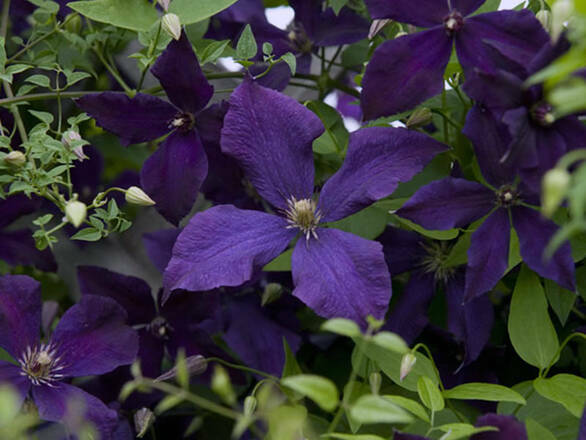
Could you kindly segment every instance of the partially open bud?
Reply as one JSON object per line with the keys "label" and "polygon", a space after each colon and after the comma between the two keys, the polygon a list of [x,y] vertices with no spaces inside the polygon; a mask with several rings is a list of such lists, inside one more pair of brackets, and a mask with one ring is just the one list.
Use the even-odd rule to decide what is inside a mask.
{"label": "partially open bud", "polygon": [[379,394],[380,389],[382,382],[382,377],[380,373],[378,372],[372,372],[369,377],[369,382],[372,394],[377,395]]}
{"label": "partially open bud", "polygon": [[4,158],[5,163],[6,163],[12,166],[19,167],[23,166],[26,162],[26,156],[20,151],[16,150],[8,153]]}
{"label": "partially open bud", "polygon": [[162,21],[162,29],[170,36],[175,40],[179,40],[181,36],[181,31],[182,31],[181,27],[180,18],[176,14],[168,13],[163,16]]}
{"label": "partially open bud", "polygon": [[569,185],[571,176],[567,170],[562,168],[554,168],[545,173],[542,182],[542,192],[541,196],[542,212],[544,216],[551,217],[565,198]]}
{"label": "partially open bud", "polygon": [[373,39],[386,25],[392,21],[393,20],[387,19],[375,19],[372,23],[369,30],[368,37],[369,39]]}
{"label": "partially open bud", "polygon": [[403,355],[400,366],[400,379],[402,382],[406,376],[410,373],[415,364],[417,360],[416,356],[413,353],[409,352],[404,355]]}
{"label": "partially open bud", "polygon": [[137,434],[137,438],[142,438],[147,432],[153,423],[155,419],[155,415],[149,408],[143,407],[135,412],[134,417],[134,421],[135,429]]}
{"label": "partially open bud", "polygon": [[85,204],[77,200],[72,200],[66,203],[65,212],[66,218],[74,227],[78,228],[82,224],[86,217],[87,213],[87,208]]}
{"label": "partially open bud", "polygon": [[425,107],[423,107],[415,110],[409,117],[406,122],[407,128],[414,128],[423,126],[427,125],[432,122],[432,113],[430,109]]}
{"label": "partially open bud", "polygon": [[158,4],[166,11],[168,10],[171,0],[157,0]]}
{"label": "partially open bud", "polygon": [[126,190],[125,195],[125,199],[128,203],[140,206],[152,206],[156,204],[154,200],[153,200],[140,188],[136,186],[131,186]]}
{"label": "partially open bud", "polygon": [[74,142],[83,140],[82,139],[78,132],[73,130],[69,130],[64,133],[62,137],[62,142],[67,148],[72,149],[72,151],[79,160],[82,161],[85,159],[89,159],[84,153],[82,144],[74,148]]}
{"label": "partially open bud", "polygon": [[550,11],[546,10],[541,10],[536,13],[536,17],[537,19],[548,33],[551,31],[551,21],[552,19]]}

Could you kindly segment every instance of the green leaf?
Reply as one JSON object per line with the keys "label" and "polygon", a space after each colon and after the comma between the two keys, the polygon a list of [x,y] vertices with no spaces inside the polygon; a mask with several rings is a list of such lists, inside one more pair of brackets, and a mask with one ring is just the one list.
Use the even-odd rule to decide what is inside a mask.
{"label": "green leaf", "polygon": [[550,378],[537,378],[534,382],[534,387],[539,394],[546,398],[562,405],[577,418],[581,417],[586,401],[586,380],[578,376],[567,374],[559,374]]}
{"label": "green leaf", "polygon": [[[93,0],[89,1],[77,1],[68,3],[68,7],[93,20],[129,30],[146,32],[158,20],[158,15],[155,8],[146,0]],[[193,7],[193,3],[191,3],[191,8],[198,11],[199,7]],[[180,21],[184,24],[189,24],[182,20]],[[174,5],[178,1],[173,1]],[[198,0],[198,3],[202,1]]]}
{"label": "green leaf", "polygon": [[438,240],[449,240],[453,239],[457,237],[459,232],[458,229],[442,230],[428,230],[413,222],[404,218],[397,216],[393,216],[393,219],[397,221],[401,224],[427,237]]}
{"label": "green leaf", "polygon": [[7,59],[7,57],[5,47],[5,39],[4,37],[0,37],[0,72],[4,72],[5,70],[5,66]]}
{"label": "green leaf", "polygon": [[346,336],[352,338],[361,336],[361,332],[359,327],[355,322],[348,319],[340,318],[333,318],[323,323],[320,328],[322,331],[326,331],[334,333],[339,335]]}
{"label": "green leaf", "polygon": [[544,291],[537,276],[524,265],[519,274],[511,300],[508,324],[508,330],[511,341],[518,355],[526,362],[539,368],[547,368],[553,361],[559,347],[557,336],[548,312],[548,306]]}
{"label": "green leaf", "polygon": [[515,402],[523,405],[527,404],[522,395],[504,386],[487,383],[476,383],[472,382],[457,386],[443,392],[443,396],[447,399],[476,400],[493,401],[497,402],[502,401]]}
{"label": "green leaf", "polygon": [[85,72],[73,72],[67,75],[67,86],[71,86],[80,81],[91,76],[89,73]]}
{"label": "green leaf", "polygon": [[576,269],[576,282],[577,290],[580,295],[585,302],[586,300],[586,265],[582,266],[581,266]]}
{"label": "green leaf", "polygon": [[46,214],[32,221],[32,223],[38,226],[42,226],[48,223],[52,220],[53,216],[52,214]]}
{"label": "green leaf", "polygon": [[241,34],[236,47],[236,58],[242,60],[247,60],[252,58],[257,54],[258,49],[256,41],[249,24],[247,24]]}
{"label": "green leaf", "polygon": [[338,403],[338,392],[334,383],[330,380],[321,376],[300,374],[286,377],[280,381],[283,385],[309,398],[316,403],[324,410],[330,412],[336,408]]}
{"label": "green leaf", "polygon": [[350,413],[355,420],[363,424],[384,423],[411,423],[413,420],[412,416],[401,408],[383,397],[374,395],[366,395],[359,398],[352,407]]}
{"label": "green leaf", "polygon": [[291,271],[291,260],[293,249],[289,249],[280,255],[263,267],[263,271],[273,272],[286,271]]}
{"label": "green leaf", "polygon": [[544,280],[545,292],[549,303],[559,320],[562,326],[564,326],[577,297],[575,293],[563,288],[553,281],[546,279]]}
{"label": "green leaf", "polygon": [[335,14],[338,15],[341,9],[347,4],[349,0],[330,0],[330,5],[332,8]]}
{"label": "green leaf", "polygon": [[285,361],[281,377],[283,378],[302,374],[302,371],[295,357],[295,355],[292,351],[286,339],[283,336],[283,345],[285,356]]}
{"label": "green leaf", "polygon": [[371,240],[377,237],[383,232],[387,225],[390,217],[386,210],[380,208],[378,205],[374,204],[358,212],[338,221],[330,223],[330,226]]}
{"label": "green leaf", "polygon": [[101,232],[95,228],[89,227],[81,230],[70,238],[74,240],[87,241],[99,241],[102,237]]}
{"label": "green leaf", "polygon": [[29,113],[33,115],[35,117],[48,125],[49,125],[53,122],[54,118],[52,114],[51,113],[32,110],[29,110]]}
{"label": "green leaf", "polygon": [[44,75],[38,74],[33,75],[29,76],[31,77],[27,77],[25,81],[42,87],[49,88],[50,88],[50,81],[48,77]]}
{"label": "green leaf", "polygon": [[321,101],[309,101],[304,104],[321,119],[326,131],[313,142],[313,151],[320,154],[340,153],[344,151],[348,142],[349,134],[344,125],[341,115],[332,107]]}
{"label": "green leaf", "polygon": [[295,75],[296,71],[296,58],[294,54],[290,52],[287,52],[280,57],[280,61],[281,60],[288,64],[292,76]]}
{"label": "green leaf", "polygon": [[169,11],[179,16],[182,24],[186,25],[198,22],[210,17],[227,8],[236,2],[238,0],[197,0],[196,8],[194,4],[194,0],[174,0],[170,3]]}
{"label": "green leaf", "polygon": [[491,431],[498,431],[498,428],[491,426],[475,427],[472,425],[464,423],[452,423],[439,426],[436,428],[448,434],[441,437],[442,440],[457,440],[461,439],[468,438],[472,435],[477,433]]}
{"label": "green leaf", "polygon": [[414,400],[402,396],[394,395],[383,395],[382,397],[405,409],[413,414],[425,422],[430,423],[430,419],[424,407]]}
{"label": "green leaf", "polygon": [[342,440],[386,440],[379,436],[371,434],[355,434],[333,433],[327,433],[321,436],[327,438]]}
{"label": "green leaf", "polygon": [[200,61],[201,65],[208,63],[212,63],[216,62],[219,57],[221,57],[225,50],[228,46],[230,44],[230,40],[224,40],[222,41],[213,41],[208,45],[201,52]]}
{"label": "green leaf", "polygon": [[417,388],[418,394],[421,400],[425,406],[435,412],[440,411],[445,408],[445,403],[442,395],[437,384],[433,382],[430,378],[425,376],[420,376],[417,383]]}
{"label": "green leaf", "polygon": [[382,331],[374,335],[371,340],[375,344],[382,348],[401,354],[403,354],[409,351],[409,348],[404,340],[397,334],[386,331]]}
{"label": "green leaf", "polygon": [[528,438],[528,440],[556,440],[556,437],[546,428],[531,418],[526,418],[525,422]]}

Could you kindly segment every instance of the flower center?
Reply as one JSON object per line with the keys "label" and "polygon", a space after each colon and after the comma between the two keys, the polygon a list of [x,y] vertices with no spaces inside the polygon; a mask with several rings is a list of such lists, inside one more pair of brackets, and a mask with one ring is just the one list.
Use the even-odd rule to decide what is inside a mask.
{"label": "flower center", "polygon": [[194,128],[195,122],[195,117],[192,113],[186,112],[178,112],[174,117],[169,123],[169,129],[176,129],[182,132],[186,132]]}
{"label": "flower center", "polygon": [[508,208],[517,204],[520,202],[519,192],[512,187],[508,185],[504,185],[496,191],[496,203],[498,207]]}
{"label": "flower center", "polygon": [[555,121],[555,117],[553,113],[553,107],[545,101],[540,101],[532,106],[530,110],[530,114],[533,121],[539,125],[545,127],[552,125]]}
{"label": "flower center", "polygon": [[316,202],[310,199],[304,199],[298,200],[294,197],[292,197],[287,202],[288,206],[286,213],[286,217],[289,224],[286,228],[299,228],[305,236],[308,241],[311,235],[317,239],[318,237],[316,231],[315,231],[322,215],[317,210]]}
{"label": "flower center", "polygon": [[460,12],[456,10],[452,10],[444,19],[444,27],[449,36],[461,29],[464,23],[464,18]]}
{"label": "flower center", "polygon": [[303,53],[310,53],[312,49],[312,43],[304,28],[302,24],[295,22],[289,28],[288,37],[292,46],[294,50]]}
{"label": "flower center", "polygon": [[156,316],[147,327],[148,331],[150,331],[152,335],[159,339],[168,339],[170,334],[173,330],[173,329],[165,318],[160,316]]}
{"label": "flower center", "polygon": [[448,243],[444,241],[431,241],[433,242],[423,243],[420,245],[426,250],[427,254],[423,259],[421,263],[425,272],[429,273],[433,273],[436,281],[440,281],[447,282],[454,273],[455,271],[455,267],[446,267],[446,263],[451,249]]}
{"label": "flower center", "polygon": [[58,372],[65,367],[59,363],[61,358],[56,356],[56,347],[50,344],[41,344],[32,348],[29,345],[18,361],[21,367],[21,375],[28,377],[31,382],[35,385],[47,385],[52,386],[53,382],[61,380],[64,376]]}

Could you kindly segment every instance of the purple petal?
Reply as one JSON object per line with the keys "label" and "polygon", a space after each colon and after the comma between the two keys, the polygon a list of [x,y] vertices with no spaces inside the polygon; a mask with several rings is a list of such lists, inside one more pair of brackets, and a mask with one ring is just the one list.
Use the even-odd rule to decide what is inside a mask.
{"label": "purple petal", "polygon": [[456,34],[456,49],[459,60],[467,77],[475,67],[489,72],[494,70],[495,63],[494,59],[495,47],[506,57],[513,60],[522,65],[528,65],[537,52],[550,40],[549,36],[530,10],[515,11],[511,10],[501,10],[481,14],[466,18],[464,26]]}
{"label": "purple petal", "polygon": [[427,315],[427,310],[435,292],[434,275],[427,273],[413,272],[408,282],[405,286],[396,304],[391,308],[391,312],[383,329],[399,334],[410,345],[422,332],[429,322]]}
{"label": "purple petal", "polygon": [[324,130],[322,123],[316,115],[292,98],[253,83],[251,79],[246,79],[233,93],[230,99],[230,107],[224,121],[221,141],[222,151],[236,158],[244,168],[247,175],[261,196],[277,208],[286,209],[288,199],[294,197],[299,200],[311,197],[314,183],[314,173],[312,143]]}
{"label": "purple petal", "polygon": [[496,110],[501,111],[522,106],[523,102],[522,88],[523,80],[516,75],[502,70],[492,73],[476,70],[468,75],[463,87],[465,91],[469,96],[483,105]]}
{"label": "purple petal", "polygon": [[12,266],[22,265],[27,266],[31,265],[43,271],[52,272],[57,269],[57,264],[51,251],[48,249],[41,251],[37,249],[30,229],[19,230],[7,232],[0,232],[0,259]]}
{"label": "purple petal", "polygon": [[129,364],[135,360],[138,349],[138,337],[136,332],[125,324],[127,316],[124,310],[113,300],[109,298],[95,295],[86,295],[81,298],[79,303],[68,309],[59,322],[52,337],[52,342],[56,344],[58,353],[62,360],[64,367],[60,372],[65,376],[82,376],[106,373],[113,370],[119,366]]}
{"label": "purple petal", "polygon": [[155,207],[159,213],[174,225],[178,225],[181,219],[191,211],[200,187],[207,174],[208,161],[198,135],[193,129],[185,133],[177,131],[171,134],[145,162],[141,171],[141,186],[156,203]]}
{"label": "purple petal", "polygon": [[494,426],[498,428],[498,431],[491,431],[475,434],[471,436],[470,440],[527,440],[527,434],[524,424],[516,420],[514,417],[506,415],[486,414],[477,419],[475,426],[479,427],[486,426]]}
{"label": "purple petal", "polygon": [[508,210],[504,209],[496,209],[471,236],[471,242],[468,252],[468,265],[466,275],[465,299],[470,300],[487,292],[496,285],[507,269],[510,237],[510,226]]}
{"label": "purple petal", "polygon": [[320,24],[319,19],[322,9],[322,2],[313,0],[289,0],[290,6],[294,9],[295,15],[295,22],[301,24],[310,37],[318,28]]}
{"label": "purple petal", "polygon": [[354,43],[367,37],[370,25],[363,17],[348,8],[343,8],[337,16],[332,9],[329,8],[321,14],[317,28],[312,32],[310,36],[315,46],[334,46]]}
{"label": "purple petal", "polygon": [[586,406],[585,408],[582,415],[580,423],[579,435],[577,440],[586,440]]}
{"label": "purple petal", "polygon": [[172,254],[172,249],[182,229],[177,228],[173,229],[160,230],[149,233],[145,233],[143,236],[143,242],[147,253],[152,263],[162,273],[165,269],[171,258]]}
{"label": "purple petal", "polygon": [[82,295],[96,295],[113,299],[122,306],[128,315],[128,324],[133,325],[144,324],[150,322],[155,315],[155,308],[150,286],[143,280],[138,278],[117,273],[100,267],[92,266],[78,266],[78,281]]}
{"label": "purple petal", "polygon": [[49,336],[52,330],[52,325],[59,312],[59,302],[52,300],[46,300],[48,301],[43,301],[42,305],[41,320],[41,324],[42,332],[45,337]]}
{"label": "purple petal", "polygon": [[430,230],[445,230],[464,226],[486,215],[495,205],[495,196],[493,192],[478,183],[458,178],[449,177],[441,180],[432,182],[421,188],[397,211],[397,215],[404,217]]}
{"label": "purple petal", "polygon": [[27,276],[21,275],[6,275],[0,278],[0,346],[18,360],[27,347],[33,347],[37,345],[40,339],[41,311],[41,288],[40,283]]}
{"label": "purple petal", "polygon": [[159,98],[149,95],[139,93],[132,99],[123,93],[115,92],[105,92],[85,95],[75,101],[80,108],[94,118],[99,126],[119,136],[122,144],[126,145],[143,142],[155,139],[169,132],[169,123],[178,112],[177,108]]}
{"label": "purple petal", "polygon": [[502,121],[508,126],[512,141],[505,157],[506,162],[516,162],[520,168],[532,168],[538,166],[539,162],[539,156],[537,150],[537,138],[538,131],[530,119],[529,111],[524,107],[519,107],[505,112],[502,117]]}
{"label": "purple petal", "polygon": [[382,320],[387,309],[391,295],[390,276],[385,262],[381,244],[340,230],[320,228],[317,232],[319,239],[299,240],[296,245],[292,257],[292,274],[295,286],[293,293],[319,315],[327,318],[340,317],[352,319],[365,326],[365,318],[369,315]]}
{"label": "purple petal", "polygon": [[392,115],[412,108],[418,104],[442,92],[444,85],[443,74],[450,57],[452,46],[452,40],[441,26],[425,31],[403,36],[383,43],[376,49],[366,69],[362,83],[361,107],[366,121],[382,116]]}
{"label": "purple petal", "polygon": [[183,31],[180,39],[171,41],[152,67],[151,71],[159,80],[171,102],[184,111],[195,114],[204,108],[212,97],[214,88],[207,80],[202,71],[196,56],[186,35]]}
{"label": "purple petal", "polygon": [[396,440],[431,440],[427,437],[419,436],[420,435],[409,434],[397,432],[395,432],[393,439]]}
{"label": "purple petal", "polygon": [[201,324],[208,320],[214,320],[220,306],[220,297],[217,292],[196,292],[176,291],[161,307],[161,313],[174,329],[186,329]]}
{"label": "purple petal", "polygon": [[160,375],[163,358],[164,357],[165,341],[147,329],[142,329],[138,331],[139,337],[139,348],[137,356],[140,363],[142,373],[147,377],[154,378]]}
{"label": "purple petal", "polygon": [[446,146],[423,134],[401,128],[383,127],[362,128],[351,134],[347,155],[342,166],[325,184],[320,194],[319,208],[324,222],[334,221],[348,216],[391,194],[400,182],[406,182],[423,169],[436,154],[446,150]]}
{"label": "purple petal", "polygon": [[0,361],[0,384],[9,384],[17,390],[19,398],[19,406],[23,403],[26,398],[31,387],[31,383],[27,377],[23,376],[21,368],[11,363],[4,361]]}
{"label": "purple petal", "polygon": [[336,91],[337,99],[337,103],[336,108],[342,116],[352,118],[358,121],[362,119],[362,113],[359,105],[359,101],[353,96],[343,92]]}
{"label": "purple petal", "polygon": [[[465,349],[465,356],[461,366],[465,366],[477,359],[480,354],[489,340],[494,320],[494,314],[492,302],[486,295],[473,299],[464,304],[465,283],[463,275],[457,275],[456,277],[448,281],[446,285],[446,293],[448,312],[448,328],[458,340],[463,342]],[[490,270],[487,266],[486,271]]]}
{"label": "purple petal", "polygon": [[485,178],[489,183],[498,187],[504,184],[509,184],[513,182],[516,176],[516,167],[514,162],[510,161],[504,163],[500,160],[506,155],[509,147],[510,139],[508,135],[507,127],[497,121],[495,117],[490,110],[474,106],[468,113],[463,133],[472,141],[481,172]]}
{"label": "purple petal", "polygon": [[373,19],[380,19],[389,18],[404,23],[408,23],[420,27],[431,27],[443,23],[444,19],[449,12],[449,2],[442,0],[412,0],[408,2],[400,1],[378,0],[365,0],[369,12]]}
{"label": "purple petal", "polygon": [[77,387],[63,383],[58,383],[53,386],[34,386],[32,392],[34,401],[38,409],[40,418],[44,420],[64,423],[69,431],[76,432],[81,427],[81,423],[86,420],[92,423],[99,433],[102,439],[109,439],[118,422],[116,411],[110,409],[100,400]]}
{"label": "purple petal", "polygon": [[236,286],[251,279],[254,274],[283,251],[297,232],[286,228],[288,224],[284,218],[255,211],[238,209],[230,205],[218,205],[194,216],[179,236],[173,250],[173,255],[164,275],[164,285],[168,290],[181,289],[196,291],[203,291],[222,286]]}
{"label": "purple petal", "polygon": [[30,214],[36,211],[40,206],[40,200],[37,198],[32,199],[27,197],[23,194],[16,194],[0,201],[0,211],[2,214],[0,217],[0,229],[4,228],[22,216]]}
{"label": "purple petal", "polygon": [[387,227],[383,234],[376,239],[383,244],[383,249],[387,263],[392,274],[397,275],[404,272],[413,270],[421,265],[423,260],[428,254],[423,245],[425,242],[424,238],[418,233],[393,227]]}
{"label": "purple petal", "polygon": [[521,255],[526,264],[533,270],[543,277],[553,280],[561,286],[571,291],[575,290],[575,270],[569,242],[564,242],[549,261],[545,260],[544,253],[546,246],[558,229],[557,225],[542,216],[539,212],[529,208],[518,206],[511,210],[513,225],[519,237]]}

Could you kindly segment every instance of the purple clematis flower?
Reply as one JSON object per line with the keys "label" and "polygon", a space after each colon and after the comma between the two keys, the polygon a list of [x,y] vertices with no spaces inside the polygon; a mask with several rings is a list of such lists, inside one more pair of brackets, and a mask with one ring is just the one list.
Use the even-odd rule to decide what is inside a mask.
{"label": "purple clematis flower", "polygon": [[524,424],[520,422],[511,416],[494,414],[487,414],[478,418],[475,427],[490,426],[498,427],[498,431],[489,431],[475,434],[469,439],[474,440],[527,440],[527,433]]}
{"label": "purple clematis flower", "polygon": [[345,162],[338,172],[328,180],[321,191],[319,202],[313,201],[314,174],[312,142],[325,130],[318,117],[293,99],[258,85],[248,77],[232,94],[222,133],[222,151],[237,159],[259,194],[275,208],[276,214],[238,209],[231,205],[216,206],[196,215],[180,234],[164,276],[164,285],[168,292],[177,289],[201,291],[221,286],[237,286],[251,279],[257,271],[280,254],[297,235],[301,233],[292,255],[292,276],[296,286],[293,294],[319,314],[326,317],[340,316],[350,318],[362,323],[369,314],[381,320],[385,313],[391,293],[390,279],[380,244],[337,229],[323,228],[323,223],[339,220],[359,211],[392,192],[400,182],[409,180],[425,166],[436,154],[446,150],[444,145],[420,133],[389,127],[366,128],[352,133]]}
{"label": "purple clematis flower", "polygon": [[76,101],[79,107],[95,118],[100,126],[120,136],[122,143],[126,145],[155,139],[170,133],[154,154],[145,162],[141,171],[141,186],[156,201],[156,208],[167,220],[176,225],[190,211],[202,183],[206,176],[208,167],[207,160],[196,125],[198,115],[208,103],[213,93],[213,88],[204,76],[196,56],[184,32],[179,40],[172,40],[153,66],[152,71],[161,83],[171,103],[156,97],[139,93],[133,98],[129,98],[125,93],[107,92],[86,95]]}
{"label": "purple clematis flower", "polygon": [[542,217],[538,211],[525,205],[537,201],[536,195],[521,184],[517,184],[517,170],[514,165],[505,166],[499,162],[509,144],[508,132],[488,110],[475,107],[469,112],[464,133],[473,143],[482,174],[491,187],[459,178],[449,177],[429,184],[419,189],[415,195],[396,213],[430,230],[445,230],[457,227],[463,227],[485,216],[485,220],[471,236],[465,286],[465,299],[470,300],[492,289],[507,271],[511,222],[519,237],[521,255],[526,264],[537,273],[556,282],[566,289],[575,290],[574,266],[569,243],[564,243],[549,261],[544,261],[544,249],[558,228],[554,223]]}
{"label": "purple clematis flower", "polygon": [[97,398],[66,382],[67,378],[102,374],[111,371],[121,365],[129,364],[135,359],[138,347],[138,338],[135,331],[125,325],[126,313],[112,299],[93,296],[86,296],[64,314],[48,342],[42,343],[39,336],[41,321],[41,296],[40,283],[26,276],[8,275],[0,278],[0,344],[18,363],[0,362],[0,381],[9,383],[18,389],[22,402],[29,396],[36,405],[41,419],[49,421],[61,421],[67,424],[67,407],[72,401],[85,406],[85,417],[96,426],[103,439],[110,439],[117,422],[117,414]]}
{"label": "purple clematis flower", "polygon": [[494,70],[497,62],[494,48],[485,43],[496,45],[499,53],[515,59],[521,64],[529,62],[534,55],[550,38],[530,10],[517,11],[507,10],[471,15],[483,4],[485,0],[414,0],[407,2],[384,0],[365,0],[373,19],[390,19],[429,29],[384,42],[375,51],[366,69],[362,84],[363,88],[361,104],[366,120],[398,113],[409,109],[441,92],[444,87],[444,71],[449,61],[454,43],[459,60],[465,75],[469,76],[474,68],[490,71]]}

